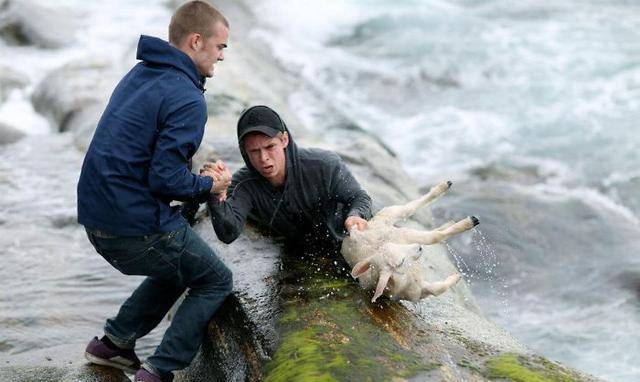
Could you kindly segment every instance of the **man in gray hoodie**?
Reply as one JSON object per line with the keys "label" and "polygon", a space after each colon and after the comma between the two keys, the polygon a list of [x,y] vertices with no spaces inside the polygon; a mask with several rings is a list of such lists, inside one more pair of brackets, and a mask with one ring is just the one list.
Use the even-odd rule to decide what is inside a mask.
{"label": "man in gray hoodie", "polygon": [[[227,198],[210,197],[208,203],[212,224],[219,239],[226,243],[231,243],[241,234],[248,217],[271,235],[284,237],[289,243],[304,245],[306,249],[317,245],[330,250],[338,250],[343,237],[355,225],[361,230],[366,228],[367,219],[371,218],[371,199],[358,183],[336,153],[319,149],[298,148],[285,123],[275,111],[265,106],[254,106],[244,111],[238,122],[237,132],[240,151],[246,165],[233,174],[232,182],[227,192]],[[204,170],[229,173],[224,166],[207,165]]]}

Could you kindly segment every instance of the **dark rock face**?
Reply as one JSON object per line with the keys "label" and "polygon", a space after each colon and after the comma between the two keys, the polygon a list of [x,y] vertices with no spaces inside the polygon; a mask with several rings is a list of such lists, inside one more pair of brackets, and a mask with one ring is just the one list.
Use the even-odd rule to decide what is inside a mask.
{"label": "dark rock face", "polygon": [[69,44],[74,41],[75,23],[70,12],[57,8],[49,8],[28,0],[8,0],[0,4],[0,37],[10,44],[15,45],[35,45],[44,48],[58,48]]}
{"label": "dark rock face", "polygon": [[261,381],[263,377],[263,365],[268,359],[263,341],[254,334],[260,332],[236,295],[231,295],[217,312],[209,323],[206,335],[200,352],[189,368],[180,374],[179,380],[195,382],[222,381]]}
{"label": "dark rock face", "polygon": [[199,235],[208,242],[234,274],[234,292],[216,313],[210,322],[200,352],[189,368],[177,373],[177,381],[260,381],[263,377],[263,367],[277,346],[278,338],[276,323],[278,312],[278,275],[280,271],[280,254],[281,248],[269,239],[252,230],[245,232],[232,244],[226,245],[217,240],[207,217],[194,227]]}

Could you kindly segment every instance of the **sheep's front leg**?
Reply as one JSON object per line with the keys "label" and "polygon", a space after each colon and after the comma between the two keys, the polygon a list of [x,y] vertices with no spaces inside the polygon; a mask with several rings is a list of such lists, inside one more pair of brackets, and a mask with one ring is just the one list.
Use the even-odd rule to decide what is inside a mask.
{"label": "sheep's front leg", "polygon": [[412,215],[420,208],[425,206],[435,200],[450,188],[452,184],[449,180],[445,182],[442,182],[431,188],[429,192],[421,197],[404,205],[397,205],[386,207],[379,211],[371,221],[382,220],[388,223],[392,223],[398,220],[405,219]]}
{"label": "sheep's front leg", "polygon": [[394,243],[403,244],[417,243],[422,244],[429,245],[438,243],[450,237],[466,231],[479,224],[479,220],[475,217],[471,216],[451,225],[447,223],[436,230],[428,231],[422,231],[409,228],[395,228],[391,239]]}

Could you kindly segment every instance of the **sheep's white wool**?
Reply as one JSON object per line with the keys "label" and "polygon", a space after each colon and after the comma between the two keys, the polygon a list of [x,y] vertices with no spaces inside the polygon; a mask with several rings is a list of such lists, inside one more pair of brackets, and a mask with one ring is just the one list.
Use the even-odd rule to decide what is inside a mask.
{"label": "sheep's white wool", "polygon": [[436,244],[452,236],[469,230],[479,223],[475,217],[468,217],[458,222],[449,222],[431,231],[421,231],[408,228],[398,228],[393,225],[397,220],[405,219],[440,196],[450,188],[452,182],[443,182],[431,188],[429,192],[420,198],[403,205],[390,206],[382,209],[368,222],[368,227],[365,231],[352,230],[342,244],[341,253],[352,268],[352,276],[359,279],[361,286],[371,290],[375,285],[374,301],[383,293],[394,299],[417,301],[431,295],[438,296],[458,282],[461,276],[457,273],[451,275],[443,281],[430,282],[425,279],[425,261],[420,261],[423,253],[422,245]]}

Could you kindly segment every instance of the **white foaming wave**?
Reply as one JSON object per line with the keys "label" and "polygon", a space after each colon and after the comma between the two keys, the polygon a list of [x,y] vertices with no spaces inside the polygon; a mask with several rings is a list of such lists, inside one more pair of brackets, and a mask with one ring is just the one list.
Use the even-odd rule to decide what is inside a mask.
{"label": "white foaming wave", "polygon": [[557,202],[569,200],[578,200],[593,207],[605,209],[623,218],[634,225],[636,228],[640,228],[640,219],[636,216],[634,212],[625,206],[617,203],[605,194],[591,188],[585,187],[580,187],[570,188],[556,184],[536,184],[524,186],[517,185],[513,186],[518,189],[521,193],[532,195],[542,200]]}
{"label": "white foaming wave", "polygon": [[252,5],[254,14],[259,16],[259,20],[264,28],[268,28],[274,33],[285,35],[290,39],[301,40],[312,40],[320,44],[325,43],[334,37],[345,35],[345,31],[351,31],[358,24],[380,17],[390,19],[404,16],[413,13],[435,13],[449,15],[461,15],[465,10],[459,6],[446,1],[432,1],[427,5],[394,3],[392,7],[390,3],[383,2],[373,3],[364,3],[355,1],[339,2],[311,2],[300,0],[265,0]]}
{"label": "white foaming wave", "polygon": [[393,134],[394,139],[390,140],[391,144],[403,157],[413,171],[418,170],[421,174],[420,178],[443,173],[459,174],[479,165],[513,152],[516,148],[510,144],[508,138],[512,132],[509,121],[502,115],[485,111],[467,110],[452,106],[446,106],[429,112],[416,115],[406,119],[393,121],[389,126],[383,127],[387,134]]}
{"label": "white foaming wave", "polygon": [[48,121],[34,110],[33,105],[30,101],[24,90],[20,89],[14,89],[10,94],[7,100],[0,105],[0,121],[5,123],[27,134],[45,134],[50,133],[51,129]]}
{"label": "white foaming wave", "polygon": [[513,155],[509,159],[514,165],[523,167],[530,166],[535,167],[539,175],[544,179],[546,183],[558,185],[565,184],[573,184],[579,182],[578,174],[576,174],[575,170],[565,163],[552,159],[517,155]]}
{"label": "white foaming wave", "polygon": [[360,5],[350,2],[318,2],[267,0],[254,5],[254,14],[259,16],[259,20],[266,24],[269,29],[276,29],[276,33],[285,35],[292,39],[312,41],[322,43],[339,33],[343,33],[344,29],[370,17],[375,13]]}
{"label": "white foaming wave", "polygon": [[596,116],[607,116],[611,113],[616,113],[622,110],[627,114],[630,110],[636,112],[640,111],[640,64],[634,67],[624,70],[610,77],[594,79],[579,89],[580,93],[576,94],[571,111],[578,119],[587,120]]}
{"label": "white foaming wave", "polygon": [[606,187],[610,187],[617,184],[629,182],[635,179],[640,178],[640,170],[636,171],[632,171],[624,173],[615,171],[602,181],[603,185]]}
{"label": "white foaming wave", "polygon": [[[415,17],[416,13],[444,25],[443,16],[434,17],[437,12],[459,16],[464,13],[460,7],[446,2],[434,2],[425,7],[414,4],[406,6],[390,6],[384,3],[363,5],[354,2],[324,3],[314,6],[313,3],[293,1],[264,1],[256,7],[255,13],[260,15],[261,26],[252,31],[252,36],[261,40],[270,46],[275,56],[286,65],[298,66],[303,77],[308,81],[310,86],[328,88],[324,91],[329,95],[335,89],[335,82],[322,84],[327,72],[334,73],[339,77],[340,86],[351,88],[358,86],[356,79],[358,73],[370,73],[373,81],[384,81],[402,84],[411,84],[426,77],[439,79],[447,70],[431,70],[434,64],[432,59],[429,66],[418,61],[411,64],[403,64],[401,68],[396,61],[390,62],[388,57],[373,58],[368,54],[363,55],[341,46],[333,46],[329,43],[332,38],[349,36],[352,31],[370,21],[381,17],[387,23],[392,23],[395,18]],[[424,33],[404,35],[404,30],[394,30],[392,34],[399,44],[413,40],[418,41],[424,37]],[[392,49],[396,43],[384,39],[376,48],[366,49],[375,56],[377,51]],[[342,81],[344,76],[350,77],[346,81]]]}

